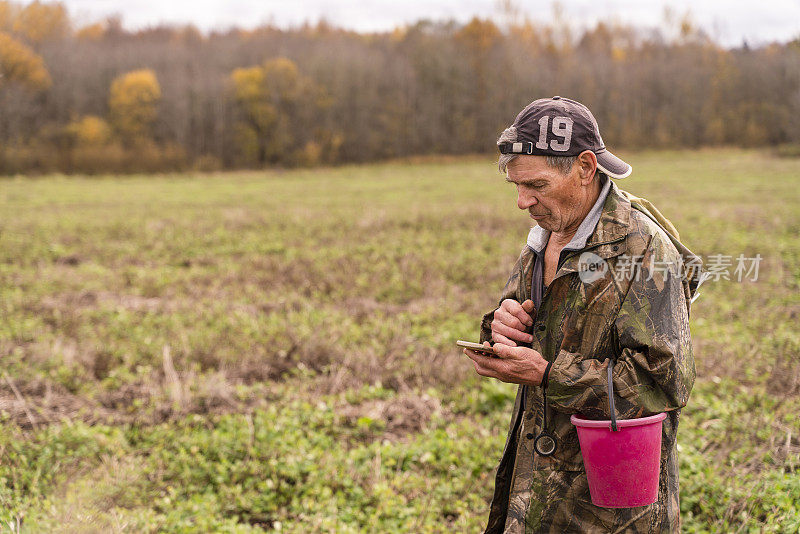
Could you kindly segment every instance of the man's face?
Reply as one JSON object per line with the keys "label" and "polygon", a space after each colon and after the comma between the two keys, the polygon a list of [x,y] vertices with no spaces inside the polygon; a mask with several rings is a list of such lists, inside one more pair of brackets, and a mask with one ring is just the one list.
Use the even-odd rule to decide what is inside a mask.
{"label": "man's face", "polygon": [[545,229],[555,233],[563,232],[568,228],[580,223],[582,205],[588,192],[581,186],[577,163],[567,175],[562,175],[560,171],[547,165],[544,156],[520,155],[510,162],[507,167],[507,181],[514,183],[518,191],[518,207],[523,210],[527,210],[532,218]]}

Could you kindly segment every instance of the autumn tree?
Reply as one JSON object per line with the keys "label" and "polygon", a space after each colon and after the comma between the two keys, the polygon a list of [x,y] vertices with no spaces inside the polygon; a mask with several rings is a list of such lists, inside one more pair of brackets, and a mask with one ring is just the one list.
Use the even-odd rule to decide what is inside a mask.
{"label": "autumn tree", "polygon": [[236,126],[238,145],[245,162],[261,165],[268,163],[286,163],[304,156],[318,159],[323,148],[308,138],[308,133],[313,127],[314,113],[327,105],[323,90],[309,78],[300,73],[296,64],[287,58],[276,58],[267,61],[261,66],[235,69],[230,76],[234,99],[238,107],[239,119]]}
{"label": "autumn tree", "polygon": [[109,113],[112,125],[123,141],[128,144],[133,144],[149,139],[152,133],[152,126],[157,116],[157,108],[161,95],[161,89],[155,74],[151,69],[141,69],[124,74],[115,78],[111,85],[109,99]]}
{"label": "autumn tree", "polygon": [[80,147],[96,147],[103,146],[111,141],[113,132],[110,126],[105,120],[100,117],[90,115],[81,118],[70,123],[67,127],[67,132],[73,139],[76,145]]}
{"label": "autumn tree", "polygon": [[34,91],[40,91],[50,87],[52,82],[42,58],[27,46],[6,33],[0,32],[0,88],[7,84],[16,82]]}
{"label": "autumn tree", "polygon": [[490,100],[492,81],[492,73],[497,71],[497,63],[493,62],[495,49],[501,41],[503,36],[495,24],[489,20],[483,20],[476,17],[458,31],[455,36],[470,64],[472,77],[469,84],[464,86],[461,90],[469,92],[471,104],[462,117],[462,122],[459,128],[465,137],[466,145],[473,150],[480,150],[487,140],[486,132],[495,129],[491,126],[495,119],[490,117],[485,108],[491,104]]}
{"label": "autumn tree", "polygon": [[106,32],[106,28],[104,24],[100,23],[95,23],[88,25],[81,28],[75,32],[75,37],[81,40],[98,41],[104,37]]}
{"label": "autumn tree", "polygon": [[0,1],[0,31],[7,32],[11,31],[15,20],[20,9],[14,2],[4,1]]}
{"label": "autumn tree", "polygon": [[16,16],[13,25],[13,31],[23,36],[30,42],[36,45],[49,40],[62,39],[70,33],[70,20],[66,9],[60,2],[46,3],[34,1],[20,10]]}

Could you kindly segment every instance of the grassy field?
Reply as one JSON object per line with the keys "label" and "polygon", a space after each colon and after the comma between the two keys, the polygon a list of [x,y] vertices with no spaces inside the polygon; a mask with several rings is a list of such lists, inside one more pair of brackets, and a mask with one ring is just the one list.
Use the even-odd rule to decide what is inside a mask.
{"label": "grassy field", "polygon": [[[28,532],[476,532],[483,528],[517,386],[480,378],[452,342],[477,338],[480,314],[492,308],[526,236],[530,220],[516,208],[514,186],[505,183],[489,158],[434,162],[410,162],[299,171],[104,178],[3,179],[0,183],[0,518],[6,529]],[[700,255],[763,256],[757,281],[708,281],[691,312],[698,378],[679,430],[682,517],[685,532],[797,532],[800,520],[800,159],[774,159],[758,152],[720,151],[627,153],[635,171],[619,186],[654,202],[678,227],[686,244]]]}

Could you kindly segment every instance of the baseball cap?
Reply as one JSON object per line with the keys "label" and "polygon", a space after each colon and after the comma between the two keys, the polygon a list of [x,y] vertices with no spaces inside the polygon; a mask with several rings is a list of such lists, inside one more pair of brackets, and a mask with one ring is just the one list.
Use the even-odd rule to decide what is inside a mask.
{"label": "baseball cap", "polygon": [[588,108],[579,102],[559,96],[534,100],[518,114],[513,125],[517,131],[517,142],[498,143],[498,148],[502,154],[519,154],[553,156],[575,156],[586,150],[590,150],[596,154],[599,169],[610,177],[618,179],[631,175],[632,167],[627,163],[607,150],[602,140],[596,120]]}

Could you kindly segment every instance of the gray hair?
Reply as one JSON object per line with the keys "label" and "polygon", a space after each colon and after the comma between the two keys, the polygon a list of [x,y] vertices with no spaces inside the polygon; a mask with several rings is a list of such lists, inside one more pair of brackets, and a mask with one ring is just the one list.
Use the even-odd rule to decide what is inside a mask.
{"label": "gray hair", "polygon": [[[568,174],[577,160],[577,156],[549,156],[545,156],[545,161],[548,166],[557,170],[563,175]],[[511,126],[503,131],[497,141],[497,144],[516,142],[518,136],[517,131],[515,126]],[[508,164],[518,156],[518,154],[501,154],[498,161],[498,167],[501,173],[506,173]]]}

